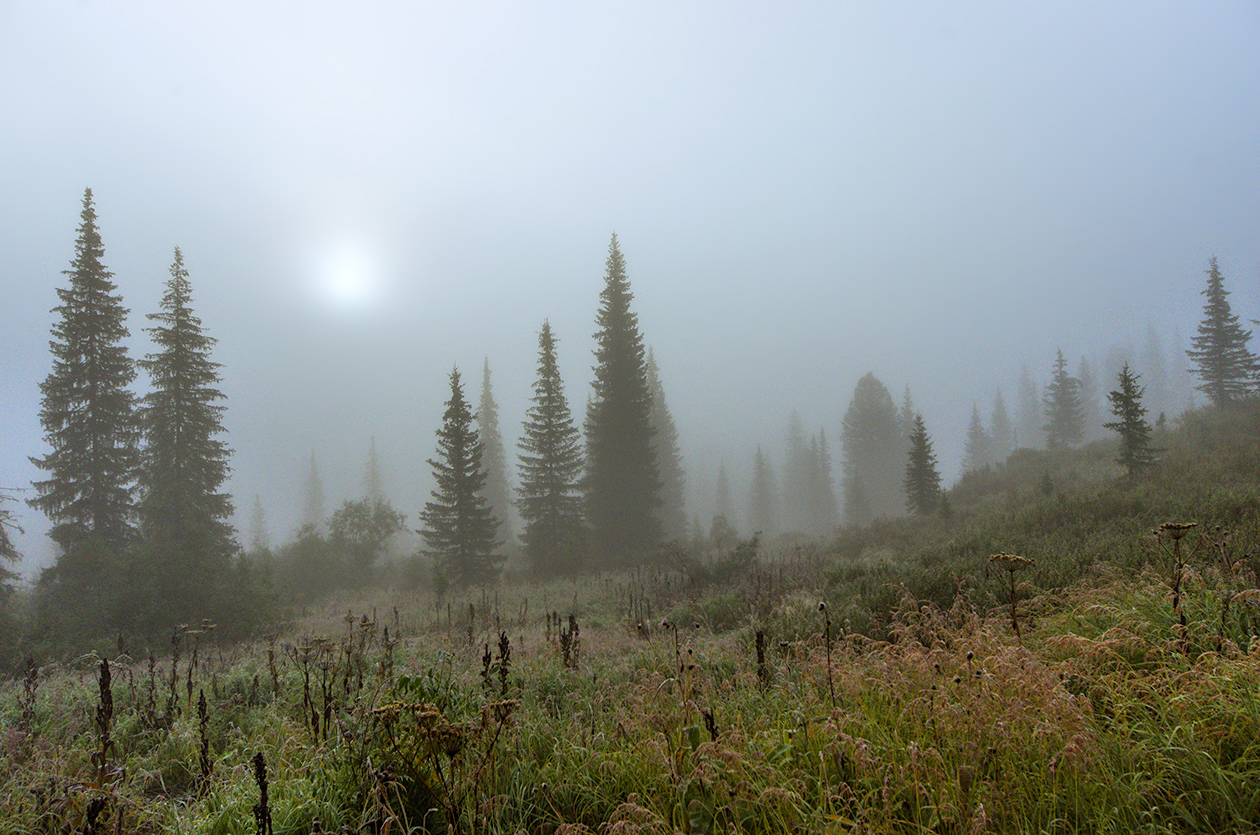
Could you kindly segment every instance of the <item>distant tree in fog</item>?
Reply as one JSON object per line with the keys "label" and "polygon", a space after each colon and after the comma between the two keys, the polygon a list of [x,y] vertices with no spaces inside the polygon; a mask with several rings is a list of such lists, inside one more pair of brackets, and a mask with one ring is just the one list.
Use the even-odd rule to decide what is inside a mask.
{"label": "distant tree in fog", "polygon": [[905,507],[901,486],[906,442],[900,437],[898,411],[887,389],[872,373],[868,373],[858,383],[842,424],[843,478],[846,521],[852,524],[866,524],[876,518],[902,515]]}
{"label": "distant tree in fog", "polygon": [[345,562],[348,586],[360,586],[370,581],[370,573],[377,560],[384,552],[391,537],[405,529],[405,516],[394,509],[386,499],[365,499],[346,501],[332,515],[329,522],[329,542],[333,549]]}
{"label": "distant tree in fog", "polygon": [[723,517],[733,528],[737,527],[731,488],[724,462],[719,467],[716,489],[715,506],[715,515]]}
{"label": "distant tree in fog", "polygon": [[1206,299],[1203,318],[1198,326],[1197,333],[1191,340],[1192,348],[1185,352],[1194,364],[1194,372],[1200,381],[1196,388],[1204,393],[1214,406],[1224,406],[1242,399],[1255,390],[1260,361],[1247,347],[1252,335],[1251,331],[1242,327],[1237,316],[1232,313],[1223,277],[1218,268],[1217,260],[1214,255],[1209,262],[1206,286],[1201,293]]}
{"label": "distant tree in fog", "polygon": [[573,421],[558,368],[555,339],[548,321],[544,321],[539,334],[539,358],[533,396],[517,446],[519,479],[517,507],[524,524],[522,540],[528,565],[536,576],[574,575],[580,570],[585,540],[585,531],[580,484],[583,467],[581,436]]}
{"label": "distant tree in fog", "polygon": [[941,496],[939,470],[932,443],[920,414],[916,414],[910,438],[910,450],[905,468],[905,476],[903,482],[907,506],[912,513],[920,516],[929,515],[938,509]]}
{"label": "distant tree in fog", "polygon": [[483,462],[487,473],[485,496],[499,526],[495,537],[504,542],[512,541],[513,533],[510,518],[512,498],[507,469],[506,455],[499,425],[498,408],[492,392],[490,365],[486,357],[483,366],[483,377],[479,403],[475,417],[478,427],[478,431],[484,450]]}
{"label": "distant tree in fog", "polygon": [[363,478],[364,497],[373,502],[380,501],[385,498],[381,468],[375,441],[375,436],[370,436],[368,456]]}
{"label": "distant tree in fog", "polygon": [[1164,347],[1160,335],[1153,322],[1148,322],[1145,342],[1139,365],[1142,371],[1141,376],[1146,382],[1145,387],[1147,408],[1157,413],[1180,412],[1170,404],[1168,388],[1168,372]]}
{"label": "distant tree in fog", "polygon": [[994,460],[999,463],[1004,463],[1015,448],[1014,430],[1004,402],[1000,388],[998,388],[995,395],[990,420],[990,434],[992,442]]}
{"label": "distant tree in fog", "polygon": [[586,508],[596,557],[605,568],[630,567],[654,550],[661,541],[661,528],[656,513],[660,500],[661,483],[652,448],[651,397],[647,379],[646,356],[636,314],[631,310],[632,293],[615,233],[611,240],[597,318],[595,379],[586,417]]}
{"label": "distant tree in fog", "polygon": [[1017,440],[1018,446],[1026,448],[1042,448],[1046,442],[1042,422],[1042,406],[1037,384],[1033,380],[1026,363],[1022,368],[1018,391],[1018,415]]}
{"label": "distant tree in fog", "polygon": [[256,493],[249,524],[249,553],[258,554],[268,551],[271,544],[265,511],[259,495]]}
{"label": "distant tree in fog", "polygon": [[759,532],[768,537],[778,533],[778,494],[773,469],[759,445],[755,454],[752,481],[750,487],[748,517],[750,533],[755,534]]}
{"label": "distant tree in fog", "polygon": [[1112,413],[1118,419],[1105,424],[1105,428],[1116,431],[1120,436],[1120,453],[1116,461],[1126,467],[1130,479],[1135,478],[1141,470],[1148,468],[1155,462],[1154,451],[1151,447],[1151,427],[1145,418],[1147,411],[1142,402],[1144,388],[1137,383],[1141,375],[1134,374],[1126,363],[1118,376],[1119,388],[1108,394]]}
{"label": "distant tree in fog", "polygon": [[315,454],[312,450],[310,457],[310,465],[307,477],[304,483],[304,492],[303,511],[301,526],[309,526],[322,536],[325,530],[327,511],[326,511],[324,491]]}
{"label": "distant tree in fog", "polygon": [[483,448],[464,394],[458,370],[454,368],[450,374],[451,396],[446,405],[442,426],[438,431],[437,457],[429,460],[436,486],[420,514],[424,527],[419,531],[443,578],[457,587],[492,585],[497,579],[503,559],[495,553],[500,544],[495,535],[498,525],[484,494],[487,474],[483,464]]}
{"label": "distant tree in fog", "polygon": [[910,438],[914,430],[914,421],[917,413],[909,385],[905,385],[902,402],[897,414],[898,431],[902,446],[901,456],[903,459],[910,449]]}
{"label": "distant tree in fog", "polygon": [[1093,368],[1086,358],[1081,356],[1076,377],[1077,381],[1082,414],[1082,440],[1096,439],[1104,436],[1102,403],[1103,395],[1100,384]]}
{"label": "distant tree in fog", "polygon": [[973,401],[973,409],[965,440],[964,452],[962,462],[962,467],[964,472],[979,470],[993,462],[993,441],[990,435],[984,428],[977,405]]}
{"label": "distant tree in fog", "polygon": [[648,348],[646,365],[649,389],[652,398],[651,419],[653,452],[661,484],[660,501],[656,514],[664,538],[669,541],[683,541],[687,534],[687,519],[685,511],[686,476],[683,464],[676,426],[666,401],[664,390],[652,350]]}
{"label": "distant tree in fog", "polygon": [[1047,449],[1060,449],[1078,444],[1082,441],[1084,430],[1084,413],[1080,398],[1079,381],[1067,373],[1067,363],[1062,351],[1058,349],[1050,382],[1043,396]]}
{"label": "distant tree in fog", "polygon": [[811,439],[810,452],[810,506],[809,533],[818,536],[832,535],[839,524],[838,504],[833,482],[832,461],[829,445],[824,430],[820,428],[817,434]]}
{"label": "distant tree in fog", "polygon": [[813,479],[811,454],[806,441],[803,423],[797,411],[793,409],[790,415],[786,436],[785,460],[782,483],[782,524],[785,531],[793,533],[808,533],[811,526],[810,512],[811,500],[811,490]]}

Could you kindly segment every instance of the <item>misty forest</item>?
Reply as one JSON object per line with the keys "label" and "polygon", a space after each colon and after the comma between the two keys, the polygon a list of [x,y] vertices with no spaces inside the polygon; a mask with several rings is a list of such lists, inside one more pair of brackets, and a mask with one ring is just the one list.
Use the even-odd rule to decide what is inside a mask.
{"label": "misty forest", "polygon": [[[863,267],[827,266],[814,286],[782,276],[816,270],[795,248],[837,256],[866,245],[792,213],[714,237],[736,191],[712,194],[713,220],[688,249],[676,236],[688,217],[661,191],[661,228],[605,206],[528,244],[568,186],[558,185],[512,228],[476,173],[467,194],[427,216],[451,243],[422,315],[408,277],[391,297],[359,250],[327,259],[320,286],[336,313],[321,320],[288,291],[266,289],[261,265],[243,279],[222,278],[249,248],[306,223],[245,199],[239,224],[215,213],[226,192],[205,179],[206,200],[138,228],[136,201],[169,199],[193,179],[138,185],[112,174],[105,154],[57,178],[57,206],[1,247],[38,251],[39,270],[9,276],[28,322],[6,319],[0,549],[0,830],[16,833],[538,833],[1202,833],[1254,831],[1260,818],[1260,360],[1254,194],[1234,213],[1243,233],[1210,230],[1182,205],[1141,262],[1107,254],[1107,269],[1133,272],[1109,292],[1100,271],[1053,286],[1006,288],[1022,270],[1007,220],[957,245],[971,253],[922,284],[898,283],[924,265],[888,251],[952,252],[909,205],[871,204],[869,224],[907,235]],[[291,156],[338,160],[372,182],[366,150],[387,140],[349,132],[340,146],[294,143]],[[1054,242],[1055,223],[1028,219],[1023,236],[1095,256],[1112,227]],[[1245,116],[1246,168],[1209,182],[1196,199],[1255,179],[1255,116]],[[991,284],[936,286],[991,255],[1002,264]],[[559,49],[566,81],[617,59]],[[769,41],[821,55],[811,33],[773,30]],[[691,274],[708,288],[688,315],[672,315]],[[499,247],[530,262],[487,285]],[[534,53],[521,67],[484,70],[501,79],[553,71]],[[0,21],[44,32],[38,13],[16,4]],[[840,182],[825,165],[810,174],[795,199]],[[317,25],[276,49],[333,37]],[[559,151],[550,171],[587,164]],[[480,119],[480,98],[448,112]],[[775,319],[782,299],[795,296],[795,317]]]}

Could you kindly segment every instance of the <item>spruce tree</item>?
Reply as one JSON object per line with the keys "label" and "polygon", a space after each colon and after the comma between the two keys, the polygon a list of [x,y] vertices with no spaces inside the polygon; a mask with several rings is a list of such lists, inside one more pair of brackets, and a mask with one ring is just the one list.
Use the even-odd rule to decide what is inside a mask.
{"label": "spruce tree", "polygon": [[[60,318],[52,327],[53,369],[40,387],[42,395],[40,418],[50,453],[30,461],[50,477],[34,483],[38,496],[28,502],[53,521],[50,536],[63,553],[54,572],[87,581],[106,574],[98,560],[108,553],[117,556],[134,535],[134,483],[139,459],[135,396],[128,388],[137,374],[123,342],[130,334],[125,324],[126,313],[109,270],[101,263],[104,253],[91,191],[85,190],[74,258],[65,274],[70,286],[56,290],[62,303],[52,309]],[[97,546],[94,557],[77,549],[90,540]],[[82,557],[87,563],[71,569]]]}
{"label": "spruce tree", "polygon": [[966,436],[962,464],[963,472],[977,471],[990,464],[993,458],[992,450],[993,446],[993,440],[983,425],[977,405],[973,401],[973,410]]}
{"label": "spruce tree", "polygon": [[652,403],[650,424],[652,429],[652,447],[661,485],[660,504],[655,512],[664,538],[671,542],[685,540],[687,533],[687,520],[685,509],[686,475],[683,466],[676,425],[666,402],[664,390],[652,351],[649,347],[647,358],[647,374]]}
{"label": "spruce tree", "polygon": [[1008,458],[1015,448],[1015,433],[1003,399],[1000,387],[996,392],[990,419],[990,432],[993,450],[993,459],[998,463],[1005,463]]}
{"label": "spruce tree", "polygon": [[125,323],[126,314],[111,273],[102,262],[104,252],[90,188],[84,194],[74,257],[67,271],[69,286],[56,290],[61,303],[52,309],[59,317],[51,329],[52,370],[41,385],[40,419],[49,453],[30,461],[49,476],[33,483],[38,495],[27,502],[53,522],[49,535],[61,551],[54,566],[41,575],[37,631],[47,637],[68,639],[120,625],[126,551],[135,538],[135,478],[139,462],[136,405],[130,386],[137,373],[123,341],[130,335]]}
{"label": "spruce tree", "polygon": [[903,484],[908,508],[916,515],[923,516],[933,513],[938,508],[941,496],[940,485],[940,477],[932,444],[921,415],[916,413],[913,430],[910,436],[910,450],[905,470],[905,478]]}
{"label": "spruce tree", "polygon": [[587,514],[597,561],[606,568],[630,567],[657,547],[661,539],[661,528],[655,512],[660,502],[661,481],[653,454],[651,420],[651,394],[648,386],[645,351],[636,316],[629,307],[633,297],[615,233],[611,240],[597,318],[595,379],[586,418],[587,471],[585,481]]}
{"label": "spruce tree", "polygon": [[516,505],[525,526],[521,536],[528,565],[536,576],[574,575],[580,570],[584,551],[584,520],[580,485],[583,467],[581,436],[573,421],[558,366],[555,340],[549,322],[544,321],[539,334],[539,357],[533,397],[517,446],[520,451],[518,461],[519,483]]}
{"label": "spruce tree", "polygon": [[901,486],[907,442],[901,438],[897,409],[887,389],[871,372],[858,382],[842,423],[843,483],[846,521],[851,524],[866,524],[876,518],[902,515],[905,506]]}
{"label": "spruce tree", "polygon": [[495,537],[497,524],[484,494],[487,473],[483,465],[483,449],[456,367],[450,374],[451,396],[446,405],[442,426],[438,431],[437,457],[429,460],[436,486],[419,516],[425,527],[419,531],[445,580],[459,587],[492,585],[497,579],[503,559],[494,553],[500,544]]}
{"label": "spruce tree", "polygon": [[158,350],[139,362],[151,379],[151,390],[144,398],[139,412],[145,441],[140,468],[140,521],[147,548],[146,568],[153,578],[152,590],[168,609],[168,616],[186,620],[203,611],[208,597],[224,579],[237,546],[230,521],[233,511],[232,499],[223,489],[229,473],[230,451],[221,437],[224,395],[220,390],[219,364],[209,358],[216,340],[206,334],[191,306],[191,283],[180,250],[176,247],[159,312],[147,316],[155,325],[146,329]]}
{"label": "spruce tree", "polygon": [[1047,448],[1051,450],[1061,449],[1078,444],[1083,440],[1084,414],[1080,398],[1079,381],[1067,373],[1067,363],[1061,350],[1058,350],[1051,378],[1043,397]]}
{"label": "spruce tree", "polygon": [[1252,332],[1242,327],[1237,316],[1232,313],[1223,277],[1218,268],[1217,260],[1214,255],[1209,262],[1206,287],[1201,293],[1206,299],[1203,319],[1198,326],[1197,335],[1192,338],[1192,348],[1185,352],[1195,365],[1193,372],[1200,380],[1197,390],[1202,391],[1214,406],[1224,406],[1244,398],[1255,389],[1257,376],[1260,372],[1260,361],[1247,348]]}
{"label": "spruce tree", "polygon": [[484,448],[483,461],[487,474],[485,497],[499,526],[495,537],[505,543],[513,541],[511,518],[512,492],[509,483],[506,455],[499,424],[498,407],[492,391],[490,366],[486,357],[483,366],[483,377],[478,409],[475,416],[479,435]]}
{"label": "spruce tree", "polygon": [[759,445],[755,454],[752,480],[749,497],[749,511],[748,516],[750,533],[755,534],[760,533],[769,538],[778,532],[778,505],[777,492],[773,470]]}
{"label": "spruce tree", "polygon": [[1143,470],[1155,463],[1154,451],[1151,447],[1151,425],[1145,420],[1147,411],[1143,404],[1144,387],[1138,385],[1139,376],[1130,370],[1126,362],[1118,376],[1119,389],[1110,392],[1108,396],[1113,414],[1118,420],[1104,424],[1105,428],[1116,431],[1120,437],[1120,453],[1116,461],[1126,468],[1130,479],[1134,479]]}

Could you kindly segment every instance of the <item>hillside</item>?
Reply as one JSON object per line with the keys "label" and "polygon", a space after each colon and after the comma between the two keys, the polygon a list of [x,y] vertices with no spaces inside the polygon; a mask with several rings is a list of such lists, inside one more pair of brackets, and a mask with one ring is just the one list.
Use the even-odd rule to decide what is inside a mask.
{"label": "hillside", "polygon": [[969,475],[951,490],[948,518],[895,520],[841,532],[829,542],[747,542],[719,554],[668,553],[653,570],[543,586],[520,584],[468,597],[380,592],[311,605],[279,634],[244,643],[220,641],[211,625],[177,631],[172,644],[131,655],[102,647],[71,662],[35,665],[0,690],[0,828],[7,832],[527,832],[531,833],[886,832],[1248,832],[1260,816],[1260,678],[1255,554],[1260,543],[1260,407],[1193,414],[1160,435],[1161,465],[1146,481],[1127,483],[1106,442],[1057,455],[1021,449],[998,469]]}

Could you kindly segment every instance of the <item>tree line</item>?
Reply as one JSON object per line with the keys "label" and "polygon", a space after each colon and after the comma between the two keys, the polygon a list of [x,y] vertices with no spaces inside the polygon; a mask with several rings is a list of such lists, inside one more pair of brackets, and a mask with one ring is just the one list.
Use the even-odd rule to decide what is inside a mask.
{"label": "tree line", "polygon": [[[248,550],[241,549],[230,522],[234,503],[224,489],[232,455],[223,437],[224,397],[212,339],[193,310],[191,280],[177,246],[159,310],[148,315],[154,352],[135,362],[126,353],[126,311],[107,267],[90,188],[84,195],[74,255],[52,329],[52,370],[42,384],[40,418],[49,452],[30,460],[45,473],[29,503],[49,517],[58,560],[41,574],[33,594],[32,634],[38,639],[126,630],[149,635],[202,618],[248,626],[276,608],[277,586],[309,594],[368,582],[390,539],[406,528],[406,519],[384,497],[373,441],[363,499],[345,502],[328,516],[313,454],[307,483],[305,524],[270,564],[261,501],[256,496]],[[517,485],[512,489],[486,360],[477,409],[470,405],[458,367],[449,372],[450,392],[430,460],[435,488],[416,516],[431,575],[415,581],[458,587],[491,585],[502,570],[506,547],[519,542],[524,570],[538,578],[632,568],[653,557],[664,542],[698,541],[703,529],[698,517],[689,526],[685,506],[686,480],[679,440],[654,357],[640,331],[624,257],[615,234],[609,245],[596,319],[595,376],[580,429],[559,375],[558,338],[547,320],[540,325],[534,392],[516,445]],[[910,513],[948,512],[931,437],[907,387],[899,408],[884,384],[869,373],[859,380],[841,424],[839,498],[826,432],[808,432],[796,413],[789,421],[781,483],[761,447],[756,452],[747,510],[753,532],[827,536],[840,526]],[[1204,318],[1187,354],[1207,398],[1218,407],[1255,394],[1260,363],[1247,347],[1251,335],[1232,314],[1216,260],[1209,265]],[[1081,394],[1094,385],[1085,366],[1073,376],[1060,350],[1040,403],[1046,446],[1053,450],[1081,444],[1091,416]],[[1134,478],[1154,460],[1140,377],[1125,364],[1108,399],[1116,420],[1102,425],[1121,436],[1120,461]],[[999,390],[986,429],[974,405],[963,466],[974,469],[1002,461],[1020,442]],[[735,511],[724,469],[710,538],[730,542]],[[0,559],[16,558],[9,536],[16,517],[0,500]],[[141,371],[149,376],[149,392],[138,398],[130,388]],[[512,530],[513,507],[523,528]],[[271,572],[289,572],[278,585]]]}

